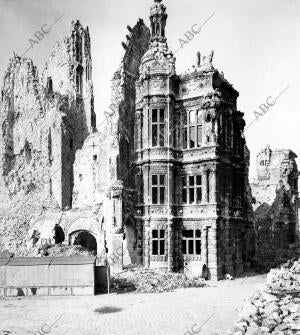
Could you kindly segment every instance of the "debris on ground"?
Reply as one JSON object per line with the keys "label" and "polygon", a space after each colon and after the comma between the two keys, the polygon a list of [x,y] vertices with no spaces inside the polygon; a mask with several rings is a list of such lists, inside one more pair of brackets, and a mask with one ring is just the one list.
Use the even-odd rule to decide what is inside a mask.
{"label": "debris on ground", "polygon": [[149,269],[139,268],[129,268],[122,272],[117,274],[112,275],[112,291],[118,292],[135,291],[138,293],[154,293],[174,291],[174,290],[179,288],[196,287],[203,287],[207,286],[206,281],[202,278],[193,279],[189,279],[185,274],[181,273],[167,272],[160,270]]}
{"label": "debris on ground", "polygon": [[94,256],[94,254],[84,247],[80,245],[75,245],[71,246],[59,244],[51,247],[47,248],[44,256],[52,256],[59,257],[64,256],[62,257],[77,256]]}
{"label": "debris on ground", "polygon": [[293,335],[300,334],[300,259],[293,262],[289,261],[280,268],[271,270],[267,277],[266,285],[264,289],[256,292],[244,305],[238,321],[228,334],[235,335],[265,335],[269,334],[276,335]]}

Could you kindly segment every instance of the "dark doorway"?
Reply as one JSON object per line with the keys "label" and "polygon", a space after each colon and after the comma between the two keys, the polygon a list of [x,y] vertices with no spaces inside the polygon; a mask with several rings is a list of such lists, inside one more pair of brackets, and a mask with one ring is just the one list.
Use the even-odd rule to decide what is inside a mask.
{"label": "dark doorway", "polygon": [[73,241],[74,241],[73,244],[76,245],[80,245],[92,252],[96,255],[97,253],[97,244],[96,239],[92,234],[87,231],[80,231],[75,233]]}

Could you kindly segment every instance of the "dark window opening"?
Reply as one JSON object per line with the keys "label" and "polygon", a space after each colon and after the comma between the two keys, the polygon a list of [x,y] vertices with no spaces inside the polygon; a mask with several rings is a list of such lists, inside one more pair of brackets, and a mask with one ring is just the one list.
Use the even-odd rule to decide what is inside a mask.
{"label": "dark window opening", "polygon": [[165,253],[165,231],[163,230],[152,230],[152,255],[164,255]]}
{"label": "dark window opening", "polygon": [[165,202],[165,188],[166,190],[165,183],[165,175],[152,175],[152,203],[155,204],[164,204]]}
{"label": "dark window opening", "polygon": [[210,171],[207,171],[207,202],[211,201],[210,200]]}
{"label": "dark window opening", "polygon": [[196,176],[186,176],[182,177],[182,202],[185,204],[200,204],[202,201],[202,177],[203,176],[200,175]]}
{"label": "dark window opening", "polygon": [[201,147],[202,143],[202,114],[199,110],[197,111],[190,111],[187,115],[187,112],[183,112],[182,117],[182,145],[183,149]]}
{"label": "dark window opening", "polygon": [[190,230],[182,230],[182,254],[187,255],[201,255],[201,231],[198,229],[194,230],[188,229]]}
{"label": "dark window opening", "polygon": [[73,149],[74,145],[73,144],[73,140],[74,139],[70,138],[69,145],[70,145],[70,149]]}
{"label": "dark window opening", "polygon": [[160,147],[165,145],[165,110],[163,109],[157,110],[159,109],[153,109],[152,112],[152,145],[153,147],[160,146]]}
{"label": "dark window opening", "polygon": [[52,79],[53,78],[49,77],[47,79],[47,93],[52,93],[53,91],[53,84]]}

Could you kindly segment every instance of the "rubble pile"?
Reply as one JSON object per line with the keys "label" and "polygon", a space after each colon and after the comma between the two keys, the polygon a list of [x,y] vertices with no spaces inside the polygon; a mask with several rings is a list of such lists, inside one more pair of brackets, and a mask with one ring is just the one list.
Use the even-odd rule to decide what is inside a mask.
{"label": "rubble pile", "polygon": [[65,245],[56,245],[54,246],[49,248],[45,250],[45,256],[52,256],[59,257],[64,256],[62,257],[79,256],[93,256],[93,254],[87,249],[80,245],[75,245],[71,246]]}
{"label": "rubble pile", "polygon": [[269,334],[276,335],[289,335],[300,334],[300,260],[293,262],[289,262],[279,269],[275,269],[271,270],[267,277],[266,286],[264,290],[258,291],[244,305],[238,321],[230,332],[231,335],[265,335]]}
{"label": "rubble pile", "polygon": [[0,208],[0,252],[7,250],[20,257],[32,256],[32,252],[28,247],[29,236],[28,233],[33,222],[44,212],[44,207],[41,206],[50,207],[56,206],[51,199],[45,199],[41,200],[42,196],[40,191],[31,192],[22,198],[21,196],[14,198],[9,208],[4,209]]}
{"label": "rubble pile", "polygon": [[285,263],[299,254],[298,248],[292,247],[292,245],[290,249],[277,248],[273,245],[265,240],[259,239],[257,242],[257,250],[256,259],[260,261],[254,263],[255,270],[265,272],[273,268],[282,266]]}
{"label": "rubble pile", "polygon": [[156,293],[173,291],[178,288],[197,287],[203,287],[207,286],[206,282],[203,278],[192,279],[188,279],[186,275],[181,273],[176,273],[166,272],[159,270],[154,270],[138,268],[131,268],[117,274],[112,275],[112,290],[117,292],[124,291],[135,291],[139,293]]}

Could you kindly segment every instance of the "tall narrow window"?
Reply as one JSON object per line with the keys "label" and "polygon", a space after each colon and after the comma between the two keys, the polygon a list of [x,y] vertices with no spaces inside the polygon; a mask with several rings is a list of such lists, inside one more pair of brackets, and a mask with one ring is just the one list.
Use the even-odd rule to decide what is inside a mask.
{"label": "tall narrow window", "polygon": [[164,146],[165,144],[165,110],[163,109],[153,109],[152,112],[152,145],[153,147],[158,146]]}
{"label": "tall narrow window", "polygon": [[202,114],[200,110],[195,111],[193,110],[188,113],[184,111],[182,115],[182,147],[183,149],[200,147],[202,146]]}
{"label": "tall narrow window", "polygon": [[197,147],[201,147],[202,145],[202,114],[198,109],[197,114]]}
{"label": "tall narrow window", "polygon": [[152,230],[152,255],[164,255],[165,253],[165,230]]}
{"label": "tall narrow window", "polygon": [[187,123],[187,113],[188,112],[184,111],[182,117],[182,123],[183,129],[182,127],[182,132],[183,140],[182,138],[183,144],[182,142],[183,149],[186,149],[187,147],[187,128],[188,130]]}
{"label": "tall narrow window", "polygon": [[187,202],[187,178],[188,177],[184,176],[182,178],[182,201],[185,205]]}
{"label": "tall narrow window", "polygon": [[155,204],[164,204],[165,202],[165,175],[152,175],[152,203]]}
{"label": "tall narrow window", "polygon": [[210,172],[208,169],[207,174],[207,199],[206,199],[208,203],[210,200]]}
{"label": "tall narrow window", "polygon": [[195,140],[195,113],[194,111],[190,111],[189,114],[189,147],[194,149],[196,141]]}
{"label": "tall narrow window", "polygon": [[194,230],[183,230],[182,233],[182,254],[187,255],[200,255],[201,253],[201,231],[198,229]]}
{"label": "tall narrow window", "polygon": [[198,204],[202,202],[202,176],[196,176],[196,196],[197,204]]}
{"label": "tall narrow window", "polygon": [[189,176],[189,203],[191,204],[195,203],[195,189],[194,176]]}

